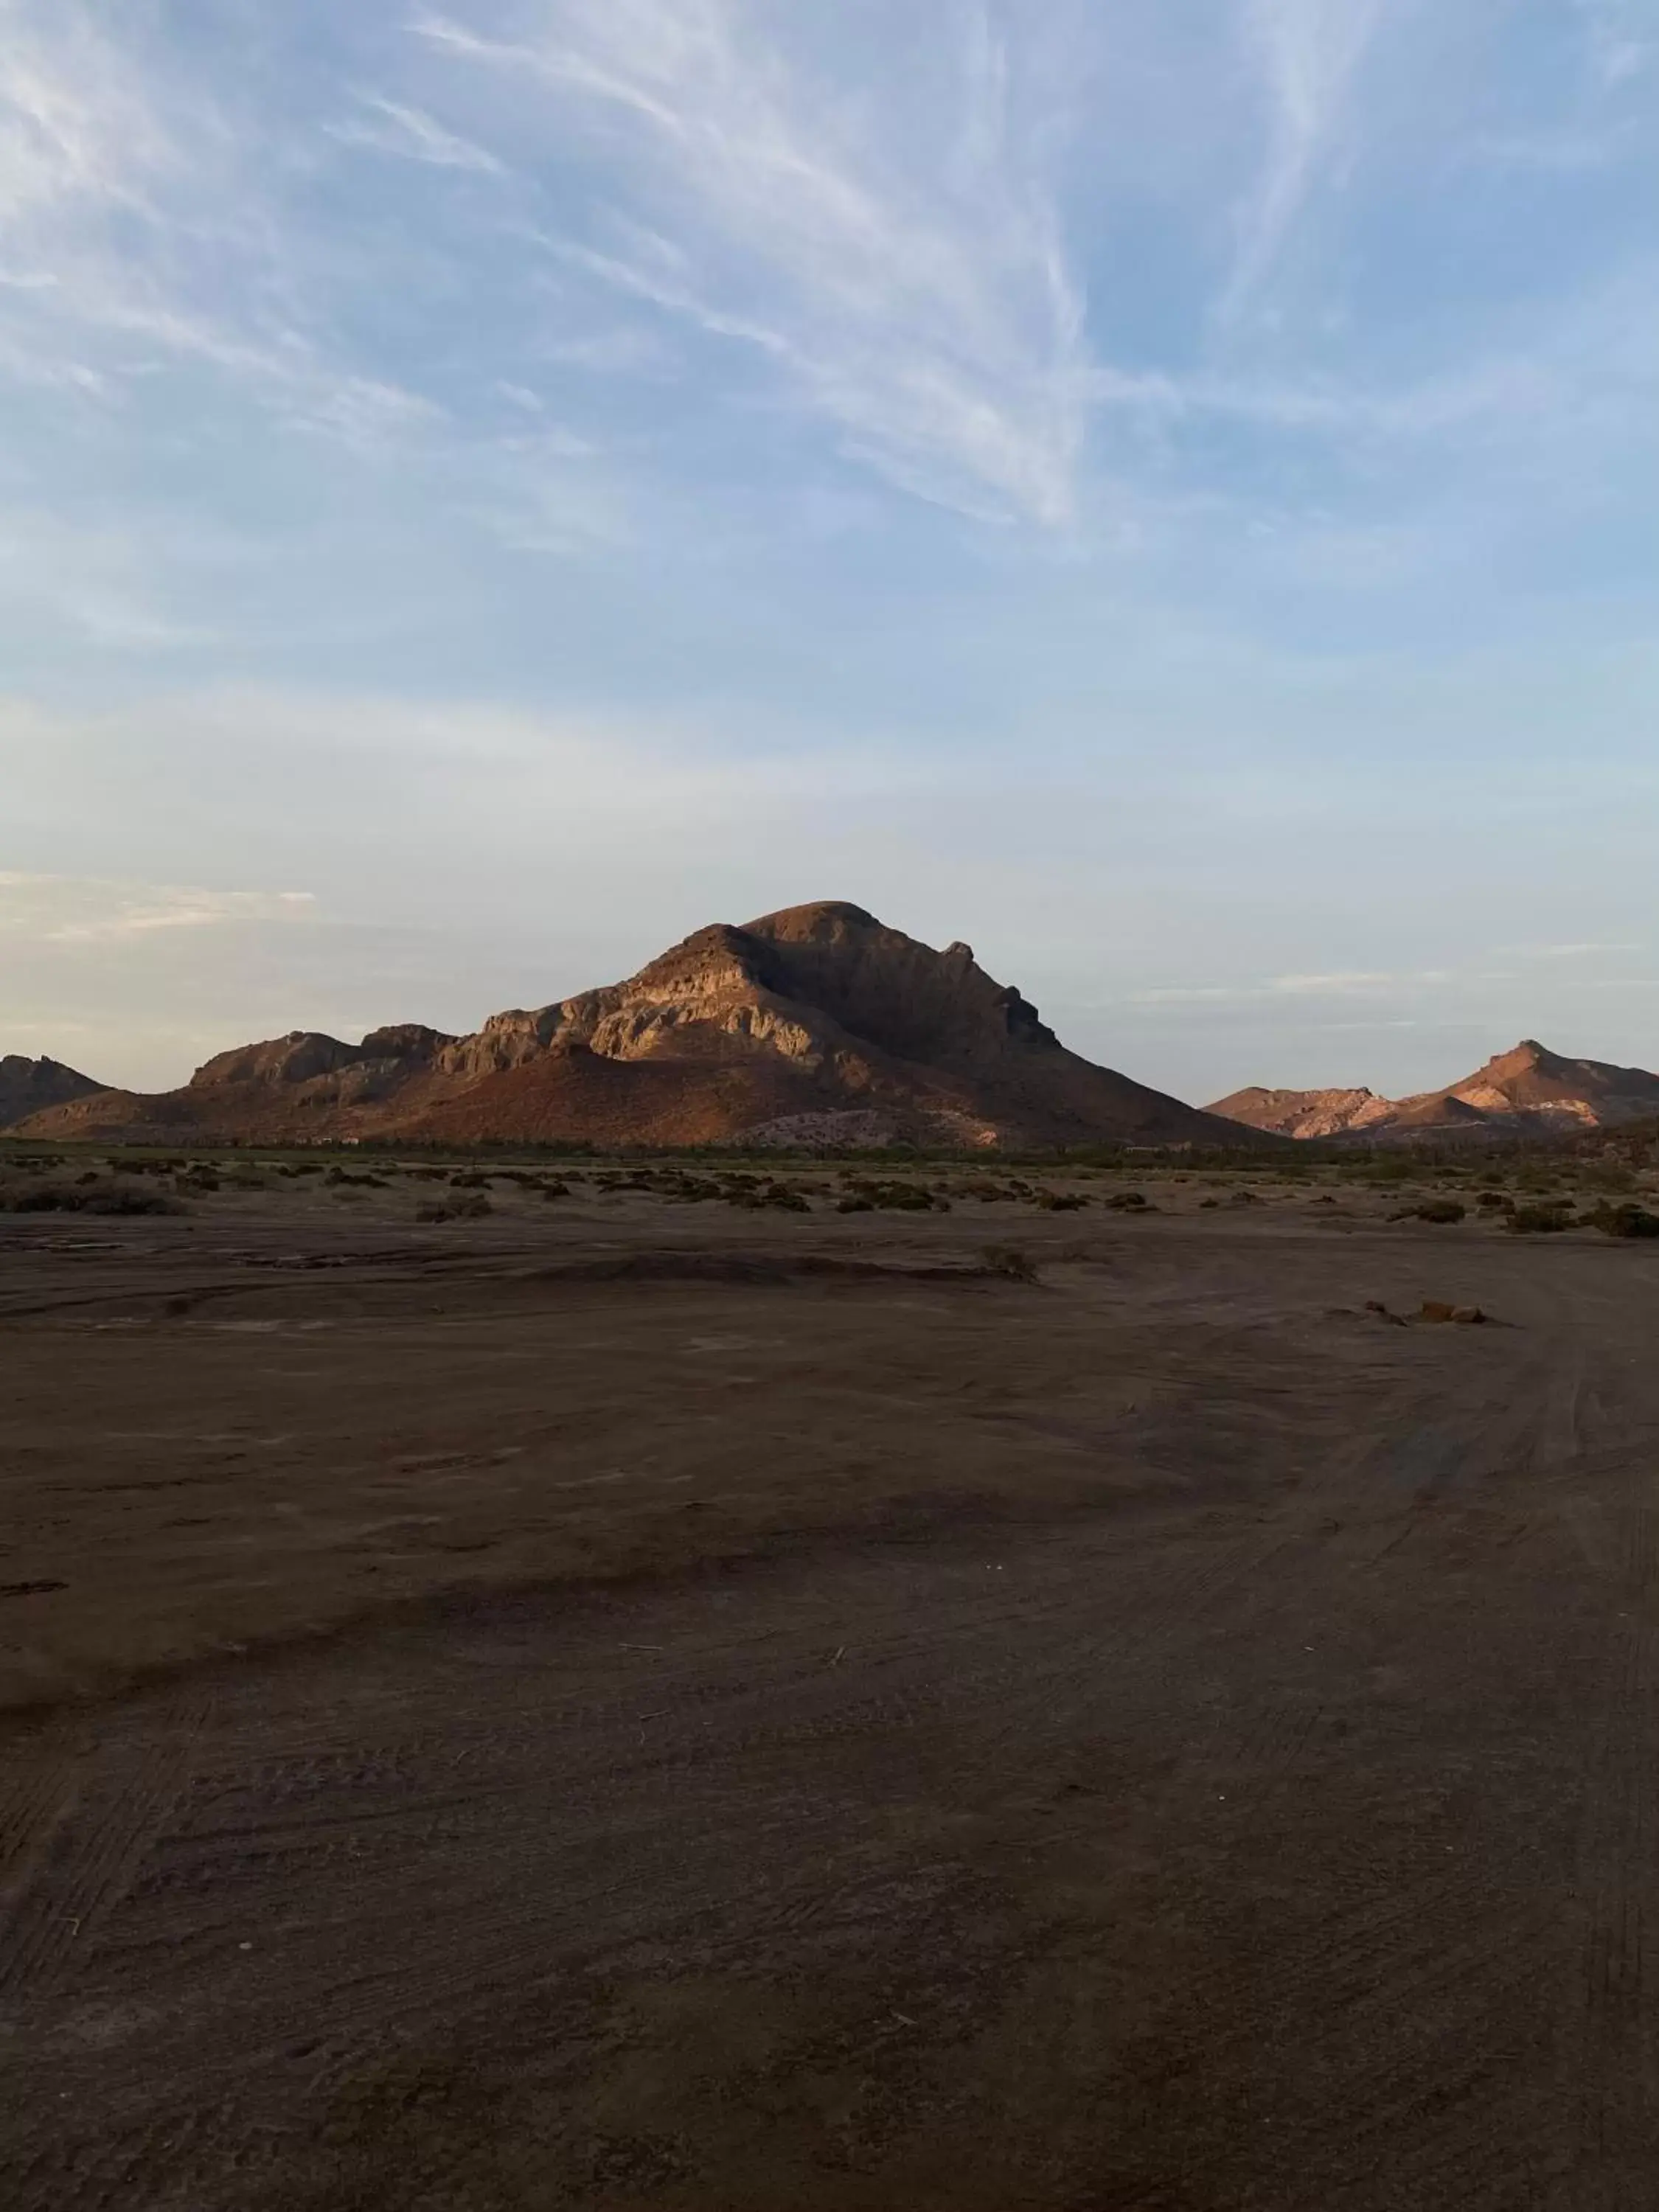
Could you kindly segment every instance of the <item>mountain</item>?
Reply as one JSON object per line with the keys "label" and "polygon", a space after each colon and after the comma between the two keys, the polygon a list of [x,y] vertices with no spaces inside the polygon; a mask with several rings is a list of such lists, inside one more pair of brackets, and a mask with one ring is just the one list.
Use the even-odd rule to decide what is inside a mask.
{"label": "mountain", "polygon": [[0,1058],[0,1132],[38,1113],[101,1091],[105,1086],[47,1056],[32,1060],[11,1054]]}
{"label": "mountain", "polygon": [[1296,1091],[1249,1087],[1214,1103],[1206,1111],[1258,1130],[1303,1139],[1349,1136],[1549,1134],[1611,1127],[1659,1113],[1659,1076],[1643,1070],[1557,1054],[1535,1040],[1525,1039],[1510,1051],[1493,1057],[1474,1073],[1442,1089],[1391,1102],[1365,1089]]}
{"label": "mountain", "polygon": [[697,931],[624,981],[532,1010],[504,1012],[460,1038],[417,1025],[379,1029],[355,1045],[311,1031],[234,1049],[208,1061],[183,1089],[152,1097],[111,1091],[33,1116],[28,1134],[68,1139],[292,1141],[374,1135],[434,1140],[560,1140],[642,1146],[738,1142],[856,1146],[913,1141],[964,1146],[1239,1142],[1238,1129],[1068,1052],[1018,991],[994,981],[961,942],[938,952],[848,903],[830,902],[788,908],[738,927],[720,923]]}
{"label": "mountain", "polygon": [[1391,1103],[1366,1088],[1302,1091],[1273,1090],[1251,1085],[1208,1107],[1207,1112],[1261,1131],[1298,1139],[1328,1138],[1388,1121],[1395,1110]]}

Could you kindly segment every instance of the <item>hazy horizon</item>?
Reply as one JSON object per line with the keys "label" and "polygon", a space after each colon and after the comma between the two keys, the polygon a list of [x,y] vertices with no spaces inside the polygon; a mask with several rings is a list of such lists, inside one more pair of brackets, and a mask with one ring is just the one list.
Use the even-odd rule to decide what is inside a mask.
{"label": "hazy horizon", "polygon": [[1528,1034],[1569,1054],[1659,1065],[1659,625],[1658,36],[1644,1],[1223,1],[1192,12],[1056,0],[881,9],[871,0],[453,0],[447,5],[0,0],[0,1052],[49,1053],[109,1082],[166,1088],[218,1048],[303,1026],[348,1036],[402,1019],[454,1030],[622,976],[697,926],[835,896],[938,945],[963,937],[1079,1052],[1199,1103],[1248,1084],[1436,1088]]}

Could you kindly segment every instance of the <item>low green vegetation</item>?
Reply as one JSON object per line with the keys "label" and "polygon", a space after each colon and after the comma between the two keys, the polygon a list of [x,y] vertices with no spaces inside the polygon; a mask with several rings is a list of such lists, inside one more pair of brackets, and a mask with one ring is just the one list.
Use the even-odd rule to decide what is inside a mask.
{"label": "low green vegetation", "polygon": [[642,1202],[821,1218],[905,1214],[922,1218],[988,1206],[1012,1218],[1099,1212],[1091,1253],[1121,1218],[1264,1207],[1330,1231],[1423,1224],[1534,1237],[1593,1231],[1621,1243],[1659,1239],[1659,1125],[1490,1147],[1309,1143],[1294,1148],[1223,1147],[1172,1152],[1102,1146],[1049,1153],[929,1152],[902,1146],[854,1153],[708,1147],[603,1154],[576,1145],[448,1146],[388,1144],[116,1148],[0,1143],[0,1214],[173,1215],[261,1200],[355,1208],[363,1218],[465,1223],[498,1212],[526,1224],[550,1205],[634,1208]]}
{"label": "low green vegetation", "polygon": [[169,1193],[110,1182],[89,1187],[79,1182],[73,1183],[34,1182],[11,1188],[0,1188],[0,1212],[23,1214],[58,1212],[112,1216],[153,1216],[178,1214],[185,1210],[179,1200]]}

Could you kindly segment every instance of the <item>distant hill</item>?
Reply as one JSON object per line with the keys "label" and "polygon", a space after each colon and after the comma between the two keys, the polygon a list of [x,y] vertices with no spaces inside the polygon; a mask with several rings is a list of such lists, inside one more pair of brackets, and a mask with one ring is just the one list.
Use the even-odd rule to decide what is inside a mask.
{"label": "distant hill", "polygon": [[1298,1139],[1326,1138],[1370,1127],[1390,1118],[1395,1110],[1392,1103],[1365,1088],[1303,1091],[1267,1089],[1251,1085],[1208,1107],[1209,1113],[1261,1131]]}
{"label": "distant hill", "polygon": [[11,1054],[0,1058],[0,1132],[32,1115],[102,1091],[106,1086],[49,1057],[32,1059]]}
{"label": "distant hill", "polygon": [[960,942],[939,952],[845,902],[796,906],[738,927],[719,923],[698,931],[623,981],[532,1010],[501,1012],[466,1037],[414,1025],[375,1030],[356,1046],[311,1031],[234,1049],[208,1061],[183,1089],[154,1097],[111,1091],[33,1115],[27,1130],[39,1138],[276,1142],[378,1135],[437,1140],[565,1140],[618,1146],[768,1142],[860,1146],[910,1141],[956,1146],[1238,1143],[1239,1129],[1066,1051],[1018,991],[994,981]]}
{"label": "distant hill", "polygon": [[1258,1130],[1302,1139],[1357,1136],[1559,1133],[1613,1127],[1659,1114],[1659,1076],[1644,1070],[1558,1054],[1528,1038],[1463,1079],[1440,1090],[1391,1101],[1364,1089],[1293,1091],[1248,1088],[1213,1104],[1206,1111]]}

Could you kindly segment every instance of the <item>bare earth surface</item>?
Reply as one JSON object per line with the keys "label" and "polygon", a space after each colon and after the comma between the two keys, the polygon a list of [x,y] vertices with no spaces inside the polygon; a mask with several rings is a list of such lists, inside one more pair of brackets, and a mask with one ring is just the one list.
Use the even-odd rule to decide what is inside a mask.
{"label": "bare earth surface", "polygon": [[[0,2169],[14,2212],[1648,2212],[1659,2142],[1659,1249],[1576,1233],[1540,1241],[1405,1222],[1297,1194],[1200,1212],[1193,1184],[1151,1216],[963,1206],[934,1216],[746,1213],[623,1193],[425,1227],[378,1195],[354,1211],[286,1193],[214,1201],[182,1219],[13,1218],[0,1228]],[[1481,1304],[1494,1326],[1392,1326],[1425,1298]],[[1038,1263],[1036,1284],[986,1273],[981,1248],[1001,1237]]]}

